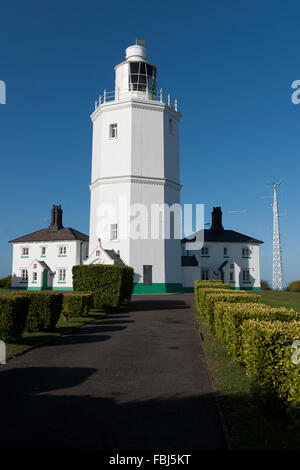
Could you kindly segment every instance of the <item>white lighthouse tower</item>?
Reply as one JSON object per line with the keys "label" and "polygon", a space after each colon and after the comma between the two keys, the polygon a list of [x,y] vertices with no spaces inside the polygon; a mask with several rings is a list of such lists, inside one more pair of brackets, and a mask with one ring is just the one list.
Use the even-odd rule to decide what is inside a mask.
{"label": "white lighthouse tower", "polygon": [[[90,222],[89,263],[122,262],[134,268],[135,276],[134,293],[157,293],[176,292],[182,289],[181,251],[180,244],[180,226],[181,222],[171,207],[180,203],[179,161],[179,123],[181,116],[177,109],[177,100],[172,104],[169,94],[164,100],[163,92],[157,89],[157,67],[147,61],[145,48],[137,44],[126,48],[126,60],[115,67],[115,92],[105,92],[95,104],[95,110],[91,116],[93,124],[93,137],[91,191]],[[159,234],[154,217],[160,212],[162,216]],[[171,220],[170,237],[168,225],[169,215]]]}

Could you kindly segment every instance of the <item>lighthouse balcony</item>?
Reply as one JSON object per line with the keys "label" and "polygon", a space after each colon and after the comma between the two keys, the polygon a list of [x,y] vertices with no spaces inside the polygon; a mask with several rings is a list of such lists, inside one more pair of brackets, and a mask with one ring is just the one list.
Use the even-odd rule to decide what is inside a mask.
{"label": "lighthouse balcony", "polygon": [[122,90],[118,89],[115,91],[108,91],[104,90],[103,95],[99,95],[99,99],[95,101],[95,111],[102,105],[111,102],[117,102],[130,100],[135,99],[148,102],[157,102],[165,104],[173,110],[173,111],[178,112],[178,104],[176,98],[172,104],[170,94],[166,94],[166,101],[164,101],[164,96],[162,88],[159,91],[155,90],[150,90],[146,85],[144,89],[138,88],[132,84],[130,90]]}

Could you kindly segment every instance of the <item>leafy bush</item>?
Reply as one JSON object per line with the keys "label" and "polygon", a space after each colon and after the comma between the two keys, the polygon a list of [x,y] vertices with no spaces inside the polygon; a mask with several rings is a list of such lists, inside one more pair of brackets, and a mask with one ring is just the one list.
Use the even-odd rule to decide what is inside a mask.
{"label": "leafy bush", "polygon": [[212,281],[198,281],[196,280],[194,284],[195,300],[196,305],[200,313],[202,313],[203,307],[203,303],[206,293],[210,292],[214,292],[217,289],[222,289],[228,291],[230,288],[230,286],[219,281],[212,283]]}
{"label": "leafy bush", "polygon": [[205,317],[207,318],[208,322],[209,331],[213,334],[215,334],[214,304],[217,302],[243,303],[262,302],[262,299],[260,295],[248,294],[244,291],[233,291],[229,292],[225,292],[219,293],[220,292],[211,293],[207,294],[205,298],[204,307]]}
{"label": "leafy bush", "polygon": [[130,300],[133,287],[133,270],[131,267],[120,265],[106,265],[99,264],[95,265],[85,265],[73,266],[73,286],[75,291],[80,291],[97,293],[96,298],[94,295],[94,306],[105,305],[111,307],[119,307],[124,300]]}
{"label": "leafy bush", "polygon": [[243,327],[243,356],[246,367],[246,373],[250,380],[252,390],[255,396],[264,404],[266,408],[272,410],[284,407],[291,416],[299,419],[300,415],[300,360],[300,351],[294,353],[298,358],[298,364],[293,363],[293,352],[291,348],[294,341],[300,339],[300,321],[284,322],[276,321],[272,322],[257,320],[249,320],[244,322]]}
{"label": "leafy bush", "polygon": [[29,301],[29,310],[26,325],[26,330],[31,332],[42,331],[54,331],[62,310],[63,298],[63,294],[59,293],[39,292],[33,292],[27,294]]}
{"label": "leafy bush", "polygon": [[0,280],[0,288],[9,289],[11,288],[12,280],[12,276],[10,275],[5,277],[1,279]]}
{"label": "leafy bush", "polygon": [[224,303],[215,305],[215,326],[218,333],[218,337],[222,337],[226,345],[227,350],[230,356],[237,362],[243,362],[242,349],[242,336],[244,328],[244,321],[250,319],[254,319],[272,322],[277,321],[287,322],[299,319],[298,313],[293,310],[289,310],[283,307],[273,308],[267,305],[260,303],[245,303],[229,304]]}
{"label": "leafy bush", "polygon": [[287,288],[288,291],[295,292],[300,292],[300,280],[296,281],[294,281],[290,282]]}
{"label": "leafy bush", "polygon": [[64,294],[63,299],[62,314],[68,317],[83,317],[87,316],[92,303],[93,294],[89,293],[78,293],[74,292],[69,294]]}
{"label": "leafy bush", "polygon": [[269,281],[263,280],[261,280],[260,285],[261,285],[261,289],[264,290],[271,290],[270,286],[268,282]]}
{"label": "leafy bush", "polygon": [[27,317],[28,314],[29,300],[26,294],[24,295],[18,295],[14,296],[10,295],[4,296],[6,295],[0,296],[0,339],[8,342],[20,337],[24,331]]}

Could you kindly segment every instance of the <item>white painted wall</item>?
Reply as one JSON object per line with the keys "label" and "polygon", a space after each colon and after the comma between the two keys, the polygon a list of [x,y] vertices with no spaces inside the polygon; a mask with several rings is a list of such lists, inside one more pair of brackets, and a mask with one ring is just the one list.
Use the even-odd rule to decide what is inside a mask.
{"label": "white painted wall", "polygon": [[[196,257],[200,267],[200,275],[201,273],[201,268],[209,268],[209,279],[220,279],[220,275],[215,274],[224,261],[228,261],[224,268],[224,283],[230,283],[233,287],[248,288],[260,288],[260,248],[258,244],[236,243],[208,242],[202,246],[209,248],[209,257],[205,257],[201,256],[200,249],[193,250],[193,242],[186,242],[185,247],[184,254],[193,255]],[[250,282],[243,282],[242,275],[242,269],[249,269],[250,278]],[[250,252],[250,258],[243,257],[242,252],[242,248],[249,248]],[[235,282],[230,282],[230,271],[234,271],[234,278]],[[227,246],[228,258],[224,257],[223,250]],[[231,269],[229,264],[234,264],[234,267]]]}
{"label": "white painted wall", "polygon": [[[41,269],[39,265],[37,266],[38,276],[38,285],[32,284],[32,272],[34,271],[33,264],[35,260],[44,261],[55,274],[52,276],[48,273],[48,286],[58,289],[72,288],[72,267],[83,263],[86,258],[86,254],[88,247],[88,242],[84,242],[77,240],[71,241],[32,242],[28,243],[13,243],[12,287],[16,288],[35,287],[43,284],[40,278],[40,273]],[[60,283],[58,277],[58,270],[62,268],[66,269],[66,279],[64,283]],[[21,277],[21,273],[22,269],[27,269],[29,276],[29,284],[22,282]],[[67,250],[66,256],[59,255],[59,246],[66,246]],[[28,257],[22,257],[22,247],[28,247],[29,253]],[[46,247],[46,255],[42,257],[41,253],[42,247]]]}

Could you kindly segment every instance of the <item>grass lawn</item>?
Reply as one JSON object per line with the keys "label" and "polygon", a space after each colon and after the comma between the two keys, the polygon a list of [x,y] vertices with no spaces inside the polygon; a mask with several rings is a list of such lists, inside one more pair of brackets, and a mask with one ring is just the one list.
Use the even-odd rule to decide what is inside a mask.
{"label": "grass lawn", "polygon": [[300,314],[300,293],[298,292],[279,291],[275,291],[269,290],[271,291],[265,291],[253,292],[263,296],[263,302],[273,307],[283,307],[292,308]]}
{"label": "grass lawn", "polygon": [[[246,450],[280,450],[287,449],[291,450],[300,449],[300,423],[296,425],[284,416],[266,414],[260,404],[255,401],[251,393],[249,381],[245,374],[245,368],[234,362],[227,354],[225,346],[209,333],[206,321],[195,308],[205,351],[207,356],[209,368],[230,434],[232,448]],[[300,294],[285,292],[262,291],[264,302],[273,305],[291,307],[300,312]]]}

